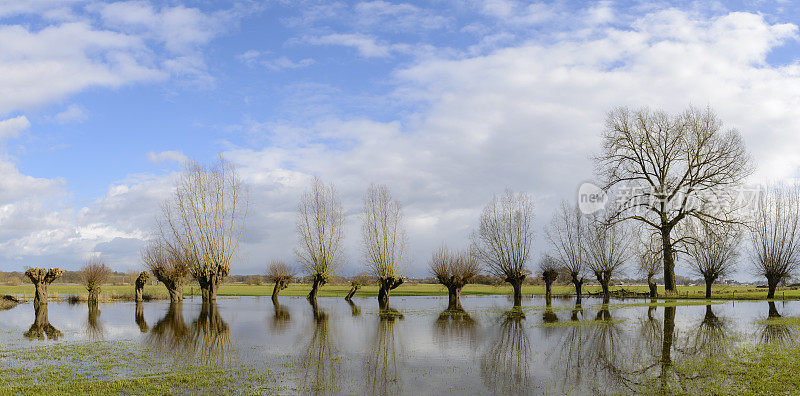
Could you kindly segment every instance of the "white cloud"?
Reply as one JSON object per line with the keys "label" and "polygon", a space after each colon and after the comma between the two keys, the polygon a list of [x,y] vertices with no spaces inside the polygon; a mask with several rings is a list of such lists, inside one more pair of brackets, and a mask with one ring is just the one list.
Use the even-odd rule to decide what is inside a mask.
{"label": "white cloud", "polygon": [[307,67],[315,63],[313,59],[307,58],[295,61],[290,59],[286,56],[282,56],[274,58],[268,58],[266,53],[254,50],[249,50],[237,56],[238,59],[250,67],[262,66],[270,70],[277,71],[288,69],[295,69]]}
{"label": "white cloud", "polygon": [[366,58],[379,57],[386,57],[390,55],[392,50],[391,45],[380,43],[373,37],[361,34],[331,34],[317,37],[311,37],[306,40],[308,43],[316,45],[334,45],[352,47],[358,51],[359,55]]}
{"label": "white cloud", "polygon": [[80,122],[84,121],[89,118],[86,111],[83,107],[73,104],[61,112],[57,113],[53,118],[59,123],[64,124],[74,122]]}
{"label": "white cloud", "polygon": [[0,142],[4,139],[11,138],[15,138],[19,136],[19,133],[29,128],[30,127],[30,123],[26,116],[17,116],[17,117],[4,120],[0,121]]}
{"label": "white cloud", "polygon": [[176,162],[185,162],[188,158],[180,151],[169,150],[171,151],[163,151],[158,153],[151,151],[148,154],[148,160],[153,163],[158,163],[171,161]]}

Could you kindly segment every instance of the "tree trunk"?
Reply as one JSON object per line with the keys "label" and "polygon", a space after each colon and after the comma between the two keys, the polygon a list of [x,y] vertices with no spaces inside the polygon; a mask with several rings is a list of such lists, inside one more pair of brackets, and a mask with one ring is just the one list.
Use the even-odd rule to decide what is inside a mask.
{"label": "tree trunk", "polygon": [[515,307],[520,307],[521,305],[522,295],[521,288],[525,278],[524,274],[523,276],[514,278],[510,277],[505,280],[512,285],[514,290],[513,305]]}
{"label": "tree trunk", "polygon": [[714,281],[714,279],[710,278],[705,278],[706,288],[705,298],[708,299],[711,297],[711,293],[712,285]]}
{"label": "tree trunk", "polygon": [[99,290],[95,289],[91,290],[89,290],[88,299],[88,303],[90,307],[92,306],[96,307],[98,303],[99,299]]}
{"label": "tree trunk", "polygon": [[311,290],[308,295],[307,299],[316,303],[317,296],[319,287],[320,287],[326,283],[322,276],[316,273],[313,277],[313,281]]}
{"label": "tree trunk", "polygon": [[581,302],[582,294],[581,290],[583,281],[573,278],[572,283],[574,284],[576,296],[576,304],[580,304]]}
{"label": "tree trunk", "polygon": [[380,286],[378,296],[379,308],[384,309],[388,308],[388,302],[390,291],[397,287],[404,282],[402,278],[388,277],[385,278],[381,278],[379,281]]}
{"label": "tree trunk", "polygon": [[651,281],[649,283],[648,281],[649,291],[649,297],[652,298],[656,298],[657,296],[657,284]]}
{"label": "tree trunk", "polygon": [[176,282],[172,282],[168,283],[164,283],[167,288],[171,303],[172,302],[178,302],[182,301],[183,297],[183,284]]}
{"label": "tree trunk", "polygon": [[601,285],[602,293],[604,302],[606,302],[610,297],[609,285],[609,281],[605,279],[601,278],[600,277],[599,281]]}
{"label": "tree trunk", "polygon": [[279,293],[284,287],[283,286],[283,282],[279,281],[275,281],[275,282],[272,294],[272,300],[273,302],[277,301]]}
{"label": "tree trunk", "polygon": [[351,301],[351,299],[359,288],[357,286],[353,285],[348,293],[345,298],[346,301]]}
{"label": "tree trunk", "polygon": [[545,282],[546,292],[546,305],[550,305],[551,303],[551,281],[547,281]]}
{"label": "tree trunk", "polygon": [[673,254],[673,248],[670,236],[671,229],[665,228],[661,232],[662,240],[664,271],[664,277],[665,289],[667,293],[672,293],[676,292],[676,284],[674,268],[675,266]]}
{"label": "tree trunk", "polygon": [[769,308],[768,317],[770,318],[781,317],[777,309],[774,301],[770,301],[768,302]]}
{"label": "tree trunk", "polygon": [[48,288],[49,284],[42,282],[35,284],[34,308],[39,307],[42,303],[46,305],[48,301]]}
{"label": "tree trunk", "polygon": [[220,283],[219,277],[215,274],[199,279],[198,280],[201,290],[201,294],[203,303],[208,303],[216,301],[217,294]]}
{"label": "tree trunk", "polygon": [[457,285],[448,285],[448,310],[456,310],[460,311],[463,310],[460,300],[461,287]]}
{"label": "tree trunk", "polygon": [[778,285],[778,281],[768,278],[768,291],[767,298],[769,299],[773,299],[775,294],[776,289]]}

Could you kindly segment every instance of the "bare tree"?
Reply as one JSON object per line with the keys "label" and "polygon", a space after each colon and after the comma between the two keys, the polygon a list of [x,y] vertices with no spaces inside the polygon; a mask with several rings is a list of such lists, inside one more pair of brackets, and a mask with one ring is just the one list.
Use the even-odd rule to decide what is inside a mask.
{"label": "bare tree", "polygon": [[365,263],[374,275],[378,277],[379,285],[378,302],[382,309],[388,306],[389,292],[403,283],[402,272],[405,265],[405,245],[407,240],[402,207],[399,201],[395,200],[386,186],[380,185],[371,185],[364,198],[364,210],[362,228],[362,245]]}
{"label": "bare tree", "polygon": [[706,298],[710,298],[712,284],[720,278],[732,274],[736,269],[738,254],[738,247],[741,240],[741,234],[740,227],[733,223],[724,223],[713,227],[707,223],[689,222],[690,232],[695,242],[688,245],[689,265],[692,272],[703,277],[706,285]]}
{"label": "bare tree", "polygon": [[532,198],[527,194],[523,193],[515,194],[509,189],[503,195],[494,197],[481,213],[478,230],[473,235],[473,251],[476,256],[493,274],[502,278],[514,287],[514,307],[520,307],[522,296],[521,289],[523,281],[530,272],[526,267],[533,239],[533,222],[534,206]]}
{"label": "bare tree", "polygon": [[314,178],[310,189],[303,194],[299,203],[296,224],[299,240],[299,244],[295,251],[306,272],[312,277],[312,288],[308,296],[309,301],[315,301],[319,287],[325,284],[336,271],[341,263],[341,243],[343,236],[343,226],[344,216],[343,209],[333,185],[326,187],[319,178]]}
{"label": "bare tree", "polygon": [[188,263],[189,272],[199,282],[204,303],[215,300],[219,285],[230,272],[232,261],[237,251],[240,238],[244,227],[247,208],[247,192],[233,165],[220,156],[219,160],[211,166],[203,166],[193,161],[187,162],[185,169],[178,179],[173,199],[162,205],[163,221],[159,224],[163,235],[168,235],[164,242],[168,244],[169,250],[181,252],[191,259]]}
{"label": "bare tree", "polygon": [[135,281],[135,299],[134,297],[135,302],[139,303],[143,301],[143,291],[144,287],[149,279],[149,273],[143,270],[138,276]]}
{"label": "bare tree", "polygon": [[448,311],[463,311],[460,301],[460,296],[463,286],[469,283],[479,274],[481,269],[480,264],[476,258],[468,251],[452,252],[444,245],[437,249],[433,254],[429,264],[430,270],[437,280],[448,289]]}
{"label": "bare tree", "polygon": [[570,279],[575,288],[577,303],[581,301],[581,288],[584,281],[586,269],[586,261],[583,255],[584,250],[583,245],[585,222],[584,216],[576,204],[574,207],[563,201],[559,211],[554,215],[550,225],[546,230],[546,236],[554,250],[554,259],[569,272]]}
{"label": "bare tree", "polygon": [[277,260],[272,260],[268,267],[267,276],[270,281],[274,282],[272,297],[273,302],[277,301],[280,290],[281,291],[287,287],[294,277],[294,272],[290,266],[283,261]]}
{"label": "bare tree", "polygon": [[773,186],[767,189],[760,197],[750,230],[752,247],[751,251],[756,270],[758,274],[766,277],[768,285],[768,298],[774,298],[775,290],[780,282],[785,280],[795,272],[800,264],[800,186]]}
{"label": "bare tree", "polygon": [[183,286],[186,278],[189,274],[193,259],[186,256],[192,252],[182,249],[179,243],[166,243],[161,239],[154,239],[149,242],[141,252],[141,258],[145,266],[156,278],[160,282],[166,287],[169,295],[172,302],[180,302],[183,298]]}
{"label": "bare tree", "polygon": [[559,265],[556,259],[548,254],[543,256],[539,263],[540,276],[545,283],[546,291],[546,302],[548,306],[550,304],[551,296],[551,290],[552,284],[558,277],[558,273]]}
{"label": "bare tree", "polygon": [[586,234],[585,255],[588,267],[593,273],[601,286],[604,300],[607,301],[610,295],[609,290],[609,285],[612,275],[622,269],[630,255],[631,241],[630,234],[623,223],[609,223],[603,218],[596,216],[587,223]]}
{"label": "bare tree", "polygon": [[640,230],[638,242],[636,241],[635,251],[637,267],[638,272],[646,277],[649,289],[649,295],[652,299],[657,297],[657,286],[654,278],[663,268],[663,264],[660,246],[660,236],[653,234],[648,237],[647,230]]}
{"label": "bare tree", "polygon": [[661,235],[665,289],[671,293],[676,291],[674,246],[684,241],[673,238],[672,232],[683,219],[693,218],[700,222],[716,224],[734,221],[730,216],[736,210],[735,205],[719,205],[720,201],[733,203],[733,188],[752,172],[749,156],[739,133],[734,130],[723,131],[721,121],[710,108],[703,111],[691,107],[682,113],[671,115],[663,111],[652,111],[646,108],[632,111],[626,108],[617,108],[608,113],[603,140],[602,153],[596,160],[598,172],[604,180],[606,190],[615,187],[625,192],[612,220],[617,221],[632,219],[643,222]]}
{"label": "bare tree", "polygon": [[109,267],[105,264],[105,260],[99,256],[95,256],[86,260],[80,271],[82,280],[89,294],[88,301],[90,306],[95,306],[98,301],[98,297],[101,290],[101,285],[107,282],[112,273]]}
{"label": "bare tree", "polygon": [[36,308],[40,306],[40,304],[47,304],[48,300],[48,291],[49,285],[62,275],[64,271],[57,268],[51,268],[47,270],[39,268],[28,268],[25,273],[25,274],[35,286],[34,307]]}

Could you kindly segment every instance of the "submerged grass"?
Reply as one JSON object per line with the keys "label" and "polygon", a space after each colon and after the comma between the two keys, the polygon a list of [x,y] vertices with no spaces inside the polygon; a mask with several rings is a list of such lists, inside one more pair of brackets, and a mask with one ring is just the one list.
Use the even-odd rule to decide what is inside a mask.
{"label": "submerged grass", "polygon": [[587,326],[604,326],[621,324],[625,321],[624,319],[616,320],[608,320],[598,319],[596,320],[588,320],[566,321],[553,322],[549,323],[544,323],[537,326],[538,327],[550,328],[559,327]]}

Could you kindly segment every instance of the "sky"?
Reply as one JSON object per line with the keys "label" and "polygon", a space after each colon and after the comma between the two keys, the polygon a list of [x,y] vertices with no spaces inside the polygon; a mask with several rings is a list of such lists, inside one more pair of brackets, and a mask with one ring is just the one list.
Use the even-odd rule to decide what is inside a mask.
{"label": "sky", "polygon": [[[739,129],[757,167],[749,183],[772,182],[796,177],[800,159],[800,4],[777,1],[709,2],[545,2],[487,1],[355,2],[267,1],[263,2],[167,1],[0,0],[0,271],[18,271],[30,266],[75,269],[90,255],[100,254],[117,271],[142,270],[138,253],[152,231],[160,204],[173,192],[174,179],[187,158],[210,164],[220,153],[235,165],[250,191],[250,208],[233,274],[263,274],[270,259],[295,260],[295,215],[298,199],[315,175],[337,187],[346,213],[344,275],[362,270],[359,227],[363,193],[371,183],[386,184],[404,206],[408,232],[408,276],[425,276],[430,253],[444,242],[455,249],[466,246],[482,207],[505,188],[531,193],[536,204],[532,265],[549,250],[543,233],[561,200],[574,200],[579,184],[594,179],[592,156],[598,153],[605,117],[614,106],[649,107],[678,113],[691,105],[713,108],[728,128]],[[747,275],[745,256],[740,277]]]}

